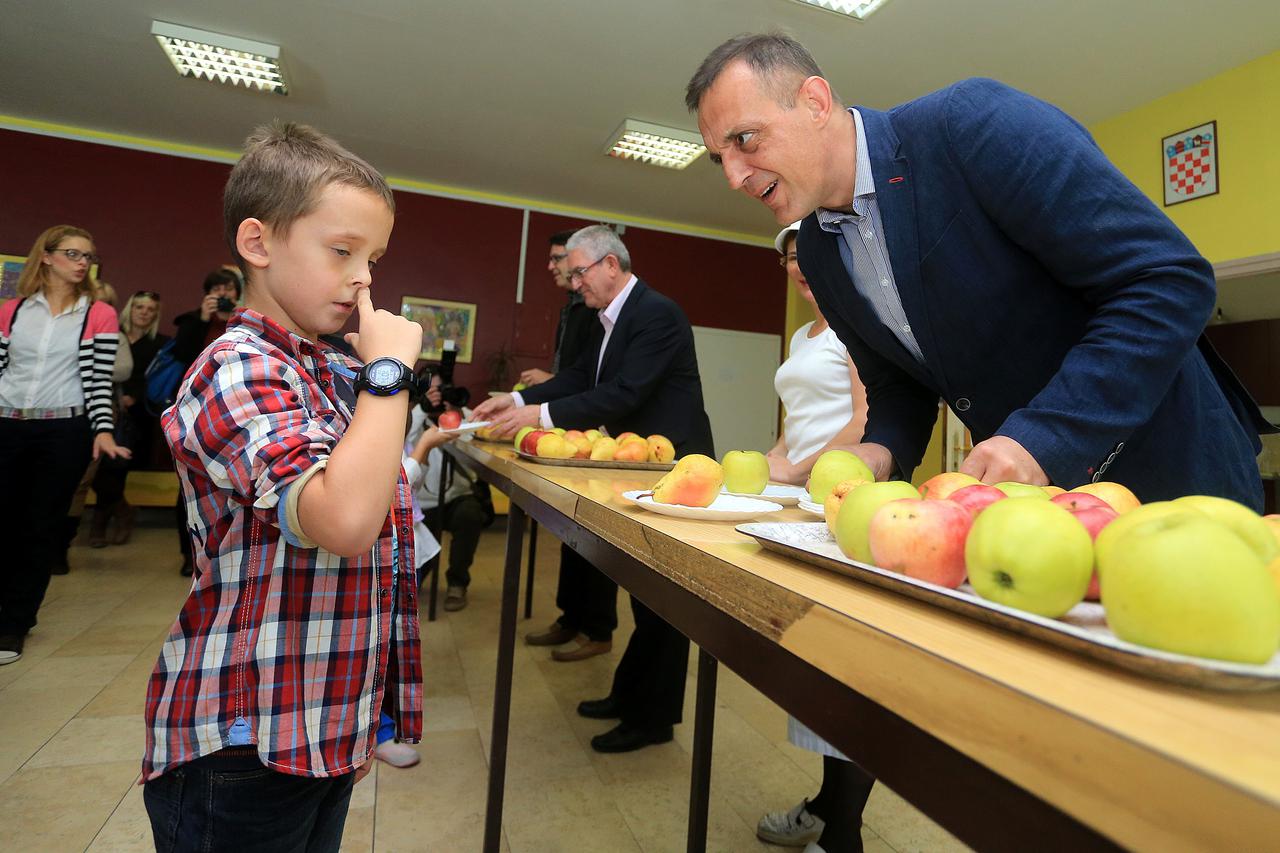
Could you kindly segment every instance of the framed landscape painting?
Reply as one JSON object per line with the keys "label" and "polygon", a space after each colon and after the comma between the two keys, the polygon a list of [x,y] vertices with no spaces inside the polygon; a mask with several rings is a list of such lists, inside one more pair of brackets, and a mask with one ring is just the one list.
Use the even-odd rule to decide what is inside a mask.
{"label": "framed landscape painting", "polygon": [[423,341],[420,359],[436,361],[441,360],[444,340],[453,340],[458,353],[457,362],[468,363],[472,362],[477,308],[475,304],[449,301],[431,298],[404,296],[402,300],[401,315],[420,324],[423,329]]}

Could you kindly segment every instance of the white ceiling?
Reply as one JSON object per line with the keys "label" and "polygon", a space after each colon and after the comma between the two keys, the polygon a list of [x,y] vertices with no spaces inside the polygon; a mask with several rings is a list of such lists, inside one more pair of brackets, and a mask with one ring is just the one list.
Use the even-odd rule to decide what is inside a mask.
{"label": "white ceiling", "polygon": [[[253,126],[275,116],[315,123],[394,177],[531,200],[534,206],[587,208],[624,221],[639,218],[764,238],[776,229],[764,206],[726,190],[720,174],[704,157],[683,173],[615,160],[600,153],[609,133],[626,117],[696,129],[683,106],[683,87],[706,52],[731,34],[782,27],[804,41],[847,100],[875,107],[890,106],[967,76],[993,76],[1048,99],[1089,125],[1262,55],[1280,47],[1280,2],[1269,0],[894,0],[864,24],[783,0],[556,0],[342,0],[0,0],[5,46],[0,52],[0,115],[233,151]],[[148,31],[153,18],[282,45],[291,94],[283,98],[178,77]]]}

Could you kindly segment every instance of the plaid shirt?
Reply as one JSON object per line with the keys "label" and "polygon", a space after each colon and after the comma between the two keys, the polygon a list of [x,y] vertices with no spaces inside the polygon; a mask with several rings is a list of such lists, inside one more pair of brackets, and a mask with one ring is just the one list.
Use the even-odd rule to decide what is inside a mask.
{"label": "plaid shirt", "polygon": [[370,758],[384,701],[402,740],[417,741],[422,727],[421,669],[414,567],[404,560],[397,570],[397,553],[413,553],[411,496],[403,469],[383,532],[369,555],[348,560],[306,543],[303,533],[289,528],[289,490],[322,466],[350,423],[354,362],[332,348],[292,334],[261,314],[237,310],[226,330],[190,367],[175,404],[161,420],[175,459],[186,505],[195,568],[192,590],[166,640],[148,686],[146,705],[147,740],[142,779],[154,779],[171,768],[226,747],[255,744],[262,763],[281,772],[321,778],[350,772]]}

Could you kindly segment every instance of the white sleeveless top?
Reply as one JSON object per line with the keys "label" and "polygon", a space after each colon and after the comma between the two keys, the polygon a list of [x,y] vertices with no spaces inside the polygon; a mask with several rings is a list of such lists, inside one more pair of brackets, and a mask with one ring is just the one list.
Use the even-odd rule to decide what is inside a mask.
{"label": "white sleeveless top", "polygon": [[832,439],[853,417],[850,374],[847,360],[847,350],[830,327],[813,338],[807,337],[814,323],[810,322],[798,329],[791,339],[789,356],[775,373],[775,388],[786,409],[784,428],[788,461],[794,463],[812,454]]}

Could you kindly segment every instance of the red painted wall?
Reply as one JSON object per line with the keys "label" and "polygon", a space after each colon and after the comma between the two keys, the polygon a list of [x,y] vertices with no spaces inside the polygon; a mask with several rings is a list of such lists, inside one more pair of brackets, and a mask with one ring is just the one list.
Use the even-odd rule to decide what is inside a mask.
{"label": "red painted wall", "polygon": [[[102,258],[101,277],[115,285],[123,298],[142,288],[162,294],[162,329],[169,331],[171,318],[196,306],[205,273],[230,259],[221,235],[221,195],[228,165],[0,129],[0,254],[26,255],[39,232],[52,224],[73,224],[92,232]],[[488,358],[505,346],[515,357],[515,372],[530,366],[548,367],[558,313],[564,298],[546,270],[548,239],[553,232],[592,223],[549,214],[531,213],[523,304],[516,304],[522,210],[397,191],[397,218],[388,253],[378,266],[373,287],[374,304],[396,311],[403,295],[427,296],[478,304],[474,362],[459,365],[455,379],[480,399],[489,386]],[[784,334],[786,283],[773,250],[628,226],[623,236],[638,275],[682,305],[694,325]]]}

